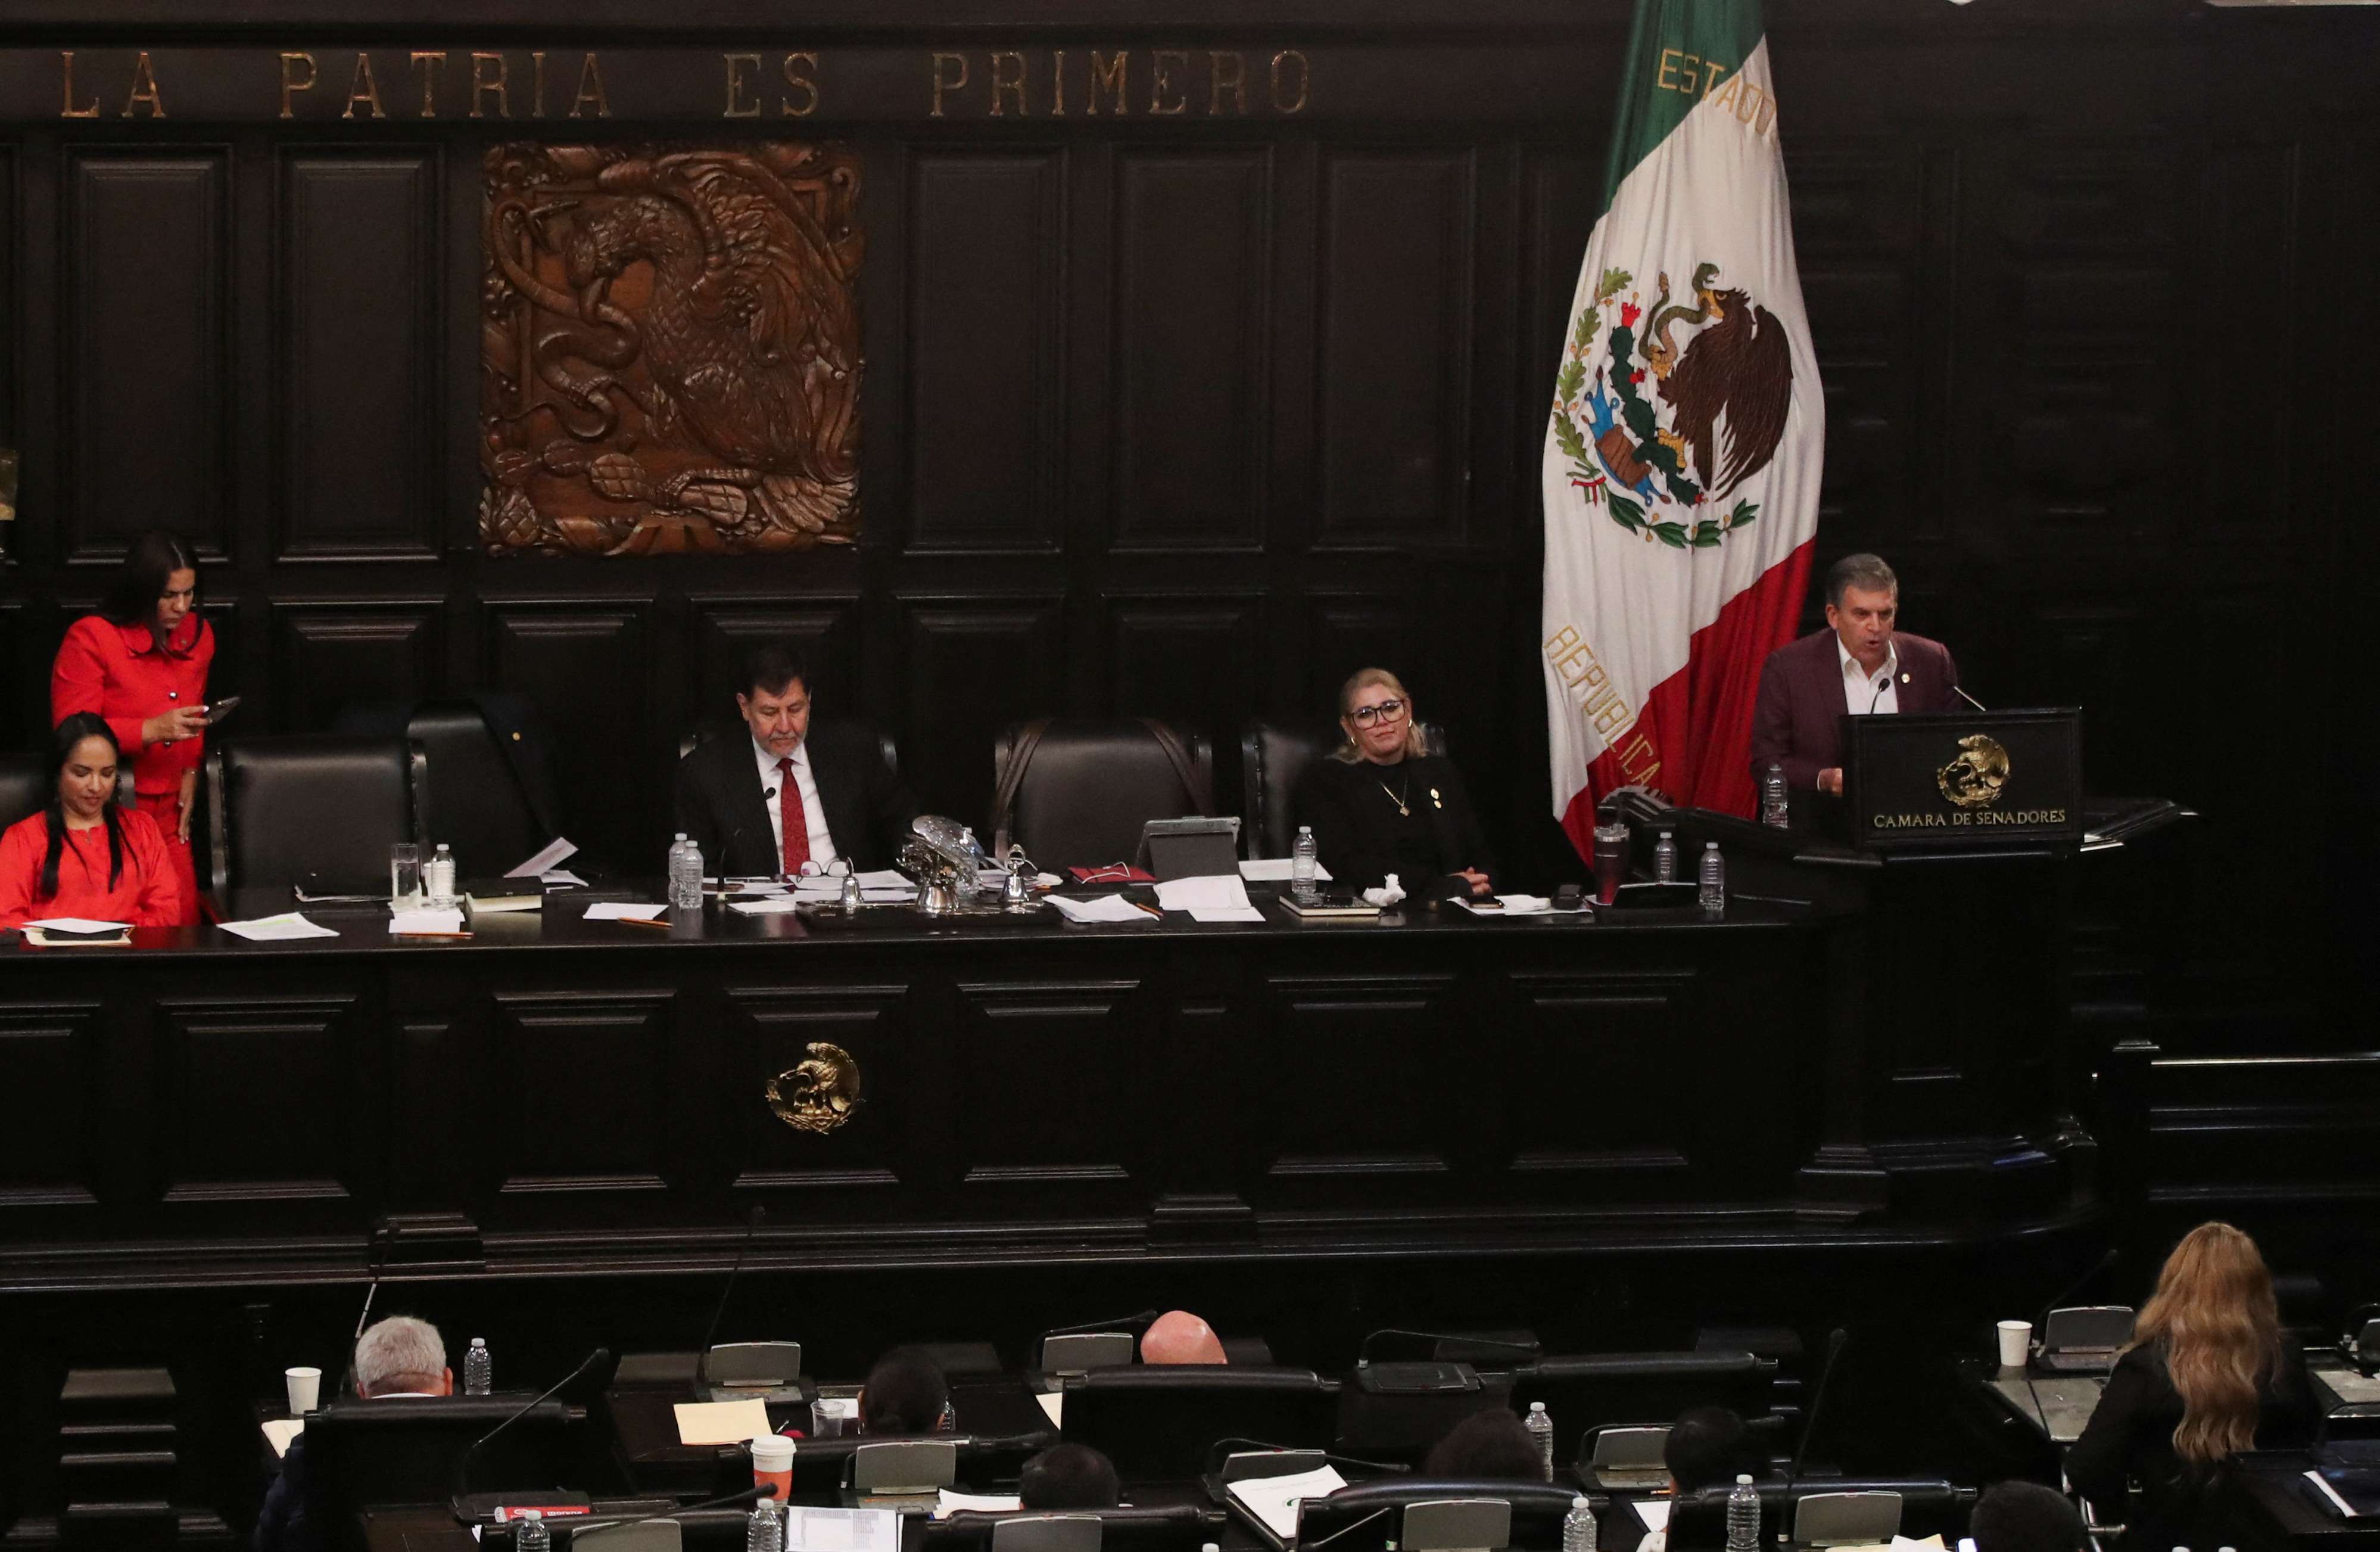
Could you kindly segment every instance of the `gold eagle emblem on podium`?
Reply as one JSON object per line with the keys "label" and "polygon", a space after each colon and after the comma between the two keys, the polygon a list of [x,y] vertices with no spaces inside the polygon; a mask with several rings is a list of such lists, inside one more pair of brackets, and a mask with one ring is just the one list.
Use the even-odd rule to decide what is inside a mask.
{"label": "gold eagle emblem on podium", "polygon": [[1985,809],[1998,802],[2010,776],[2010,761],[2004,747],[1987,735],[1976,734],[1961,738],[1957,745],[1961,752],[1937,772],[1937,787],[1947,800],[1962,809]]}
{"label": "gold eagle emblem on podium", "polygon": [[769,1080],[764,1095],[772,1112],[787,1125],[800,1130],[820,1134],[832,1132],[848,1121],[860,1102],[862,1080],[858,1065],[847,1051],[831,1043],[820,1042],[808,1045],[806,1059]]}

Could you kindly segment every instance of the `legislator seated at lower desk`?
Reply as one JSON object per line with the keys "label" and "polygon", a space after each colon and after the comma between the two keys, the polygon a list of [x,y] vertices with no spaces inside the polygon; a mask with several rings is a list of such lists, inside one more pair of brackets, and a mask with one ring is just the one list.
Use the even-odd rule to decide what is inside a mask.
{"label": "legislator seated at lower desk", "polygon": [[[1345,1486],[1323,1497],[1303,1500],[1293,1546],[1306,1548],[1328,1541],[1335,1552],[1382,1552],[1393,1546],[1414,1552],[1443,1552],[1457,1546],[1498,1546],[1543,1552],[1560,1546],[1563,1522],[1579,1493],[1573,1485],[1504,1480],[1395,1477]],[[1463,1515],[1436,1507],[1500,1505],[1508,1510],[1503,1541],[1473,1541]],[[1452,1530],[1452,1538],[1426,1527],[1433,1521]],[[1599,1513],[1607,1502],[1589,1495],[1590,1507]],[[1427,1506],[1417,1520],[1415,1509]]]}
{"label": "legislator seated at lower desk", "polygon": [[1533,1402],[1544,1402],[1555,1425],[1555,1460],[1572,1460],[1589,1430],[1609,1424],[1666,1424],[1692,1406],[1722,1406],[1749,1420],[1771,1411],[1777,1362],[1747,1351],[1682,1350],[1548,1355],[1513,1372],[1512,1405],[1524,1415]]}
{"label": "legislator seated at lower desk", "polygon": [[1307,1368],[1223,1365],[1134,1365],[1095,1369],[1067,1382],[1062,1391],[1062,1436],[1103,1450],[1126,1482],[1191,1480],[1208,1468],[1215,1443],[1232,1437],[1283,1447],[1321,1447],[1333,1439],[1338,1408],[1338,1387]]}
{"label": "legislator seated at lower desk", "polygon": [[[308,1416],[306,1430],[308,1518],[332,1552],[362,1546],[360,1512],[367,1508],[405,1505],[445,1507],[459,1490],[555,1488],[597,1481],[585,1408],[557,1400],[541,1400],[523,1411],[531,1396],[433,1397],[336,1401]],[[475,1452],[472,1448],[507,1420],[518,1419]],[[460,1470],[468,1453],[468,1481]]]}

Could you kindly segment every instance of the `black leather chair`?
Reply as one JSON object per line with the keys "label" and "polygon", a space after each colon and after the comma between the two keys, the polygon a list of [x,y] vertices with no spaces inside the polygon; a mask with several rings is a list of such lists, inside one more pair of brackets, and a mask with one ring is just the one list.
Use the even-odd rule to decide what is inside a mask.
{"label": "black leather chair", "polygon": [[[1185,733],[1148,719],[1058,719],[1010,726],[1002,730],[994,747],[993,837],[1003,831],[1046,871],[1133,862],[1145,821],[1213,813],[1211,744],[1203,735]],[[1180,764],[1165,743],[1168,737],[1181,755]]]}
{"label": "black leather chair", "polygon": [[[444,1505],[456,1488],[456,1466],[476,1441],[519,1411],[525,1397],[432,1397],[336,1401],[308,1417],[304,1433],[308,1517],[333,1552],[351,1552],[365,1546],[358,1511],[368,1506]],[[467,1485],[472,1492],[563,1486],[589,1480],[585,1408],[549,1399],[539,1403],[473,1458]]]}
{"label": "black leather chair", "polygon": [[[1049,1512],[1093,1515],[1101,1521],[1100,1552],[1192,1552],[1207,1543],[1222,1541],[1227,1517],[1220,1510],[1195,1503],[1161,1506],[1057,1510]],[[962,1510],[944,1520],[926,1521],[921,1552],[990,1552],[995,1529],[1011,1515]]]}
{"label": "black leather chair", "polygon": [[1555,1460],[1574,1460],[1581,1440],[1591,1429],[1613,1424],[1669,1424],[1688,1408],[1703,1405],[1728,1406],[1748,1420],[1770,1411],[1777,1362],[1744,1351],[1694,1351],[1553,1355],[1515,1370],[1512,1405],[1525,1416],[1532,1402],[1544,1401],[1555,1425]]}
{"label": "black leather chair", "polygon": [[218,745],[206,757],[213,880],[217,888],[303,885],[310,892],[372,893],[388,887],[390,846],[421,839],[418,818],[428,761],[421,749],[402,739],[299,735],[247,739]]}
{"label": "black leather chair", "polygon": [[460,878],[495,877],[527,859],[560,833],[552,777],[531,705],[522,697],[492,694],[467,699],[435,700],[411,704],[358,706],[343,711],[334,729],[341,734],[408,738],[423,749],[428,764],[419,814],[420,831],[431,843],[448,843],[456,859]]}
{"label": "black leather chair", "polygon": [[1060,1426],[1063,1438],[1105,1451],[1126,1482],[1194,1480],[1207,1469],[1212,1446],[1225,1438],[1250,1438],[1286,1448],[1326,1448],[1335,1436],[1338,1387],[1306,1368],[1224,1365],[1131,1365],[1091,1370],[1063,1387]]}
{"label": "black leather chair", "polygon": [[[1949,1546],[1964,1536],[1978,1490],[1937,1478],[1804,1477],[1789,1485],[1780,1479],[1755,1483],[1762,1503],[1761,1546],[1770,1546],[1789,1533],[1794,1507],[1802,1498],[1825,1494],[1888,1491],[1902,1497],[1900,1535],[1919,1540],[1938,1533]],[[1715,1485],[1677,1499],[1671,1508],[1669,1545],[1682,1549],[1724,1546],[1726,1505],[1731,1487]]]}
{"label": "black leather chair", "polygon": [[[1322,1498],[1305,1500],[1300,1511],[1297,1544],[1309,1546],[1330,1537],[1336,1552],[1379,1552],[1401,1538],[1402,1509],[1415,1503],[1450,1499],[1495,1499],[1510,1503],[1512,1513],[1510,1546],[1531,1552],[1551,1552],[1561,1546],[1562,1523],[1579,1489],[1566,1485],[1505,1480],[1396,1477],[1348,1485]],[[1606,1500],[1590,1494],[1590,1505],[1599,1512]]]}
{"label": "black leather chair", "polygon": [[1292,797],[1305,770],[1342,739],[1339,730],[1327,725],[1293,725],[1257,720],[1244,725],[1240,735],[1245,853],[1252,858],[1290,857],[1296,832],[1291,811]]}

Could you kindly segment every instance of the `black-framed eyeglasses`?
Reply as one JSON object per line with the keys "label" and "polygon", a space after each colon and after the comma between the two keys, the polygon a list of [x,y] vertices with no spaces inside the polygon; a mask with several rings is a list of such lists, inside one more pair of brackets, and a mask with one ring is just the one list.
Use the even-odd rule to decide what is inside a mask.
{"label": "black-framed eyeglasses", "polygon": [[1360,726],[1369,726],[1379,720],[1394,721],[1403,715],[1407,708],[1407,703],[1400,699],[1393,699],[1378,703],[1355,708],[1350,714],[1353,720]]}

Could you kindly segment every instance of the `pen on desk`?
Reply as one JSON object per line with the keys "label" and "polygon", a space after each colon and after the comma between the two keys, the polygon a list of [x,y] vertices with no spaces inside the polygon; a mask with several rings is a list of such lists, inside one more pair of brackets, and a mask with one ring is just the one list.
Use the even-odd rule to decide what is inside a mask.
{"label": "pen on desk", "polygon": [[640,925],[666,929],[673,925],[669,921],[658,919],[618,917],[613,919],[626,924]]}
{"label": "pen on desk", "polygon": [[393,937],[429,939],[467,940],[472,938],[474,934],[468,932],[393,932],[389,935]]}

